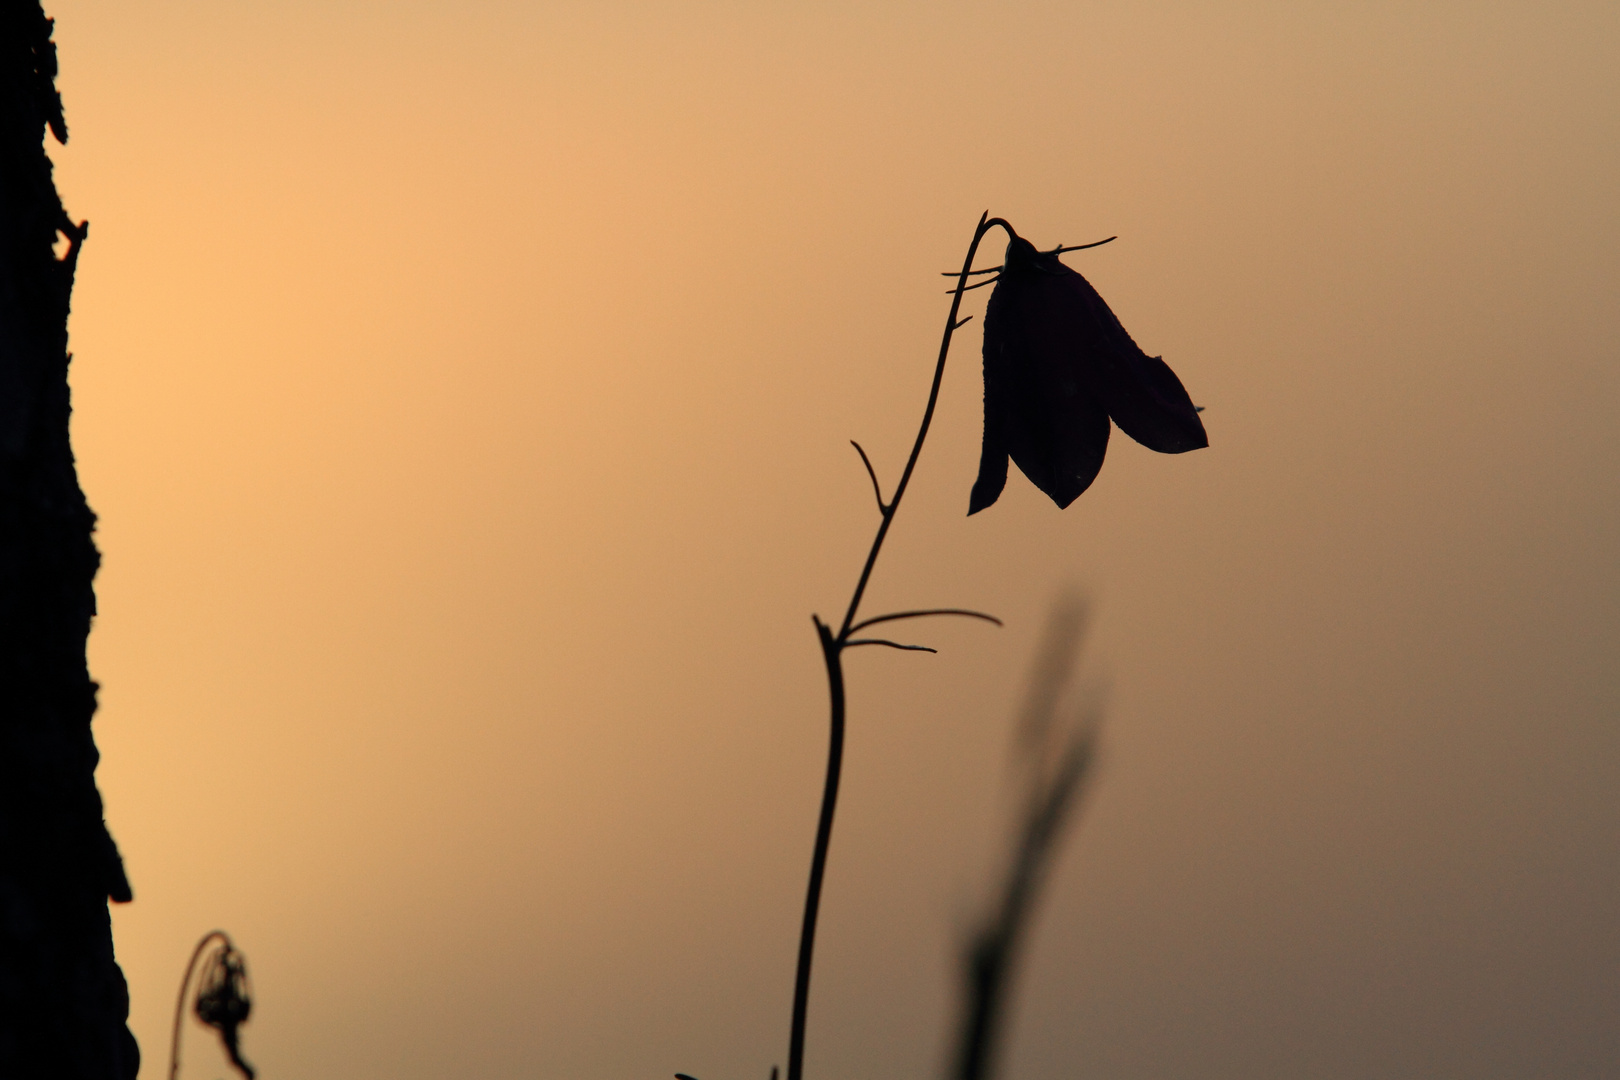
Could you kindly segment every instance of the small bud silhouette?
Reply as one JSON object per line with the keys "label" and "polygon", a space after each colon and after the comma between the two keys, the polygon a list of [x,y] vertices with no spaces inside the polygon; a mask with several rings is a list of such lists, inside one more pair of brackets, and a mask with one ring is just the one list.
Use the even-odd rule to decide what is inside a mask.
{"label": "small bud silhouette", "polygon": [[252,1005],[245,959],[235,947],[228,942],[213,955],[201,978],[194,1007],[198,1019],[217,1030],[231,1062],[249,1080],[254,1080],[255,1070],[241,1055],[239,1041],[239,1027],[250,1016]]}
{"label": "small bud silhouette", "polygon": [[994,504],[1005,486],[1009,455],[1030,481],[1063,509],[1088,488],[1103,464],[1112,419],[1130,438],[1160,453],[1181,453],[1209,445],[1198,411],[1174,372],[1160,358],[1147,356],[1135,343],[1100,296],[1082,276],[1059,259],[1060,249],[1043,253],[1014,233],[987,307],[983,338],[984,378],[984,429],[980,470],[970,496],[969,515]]}

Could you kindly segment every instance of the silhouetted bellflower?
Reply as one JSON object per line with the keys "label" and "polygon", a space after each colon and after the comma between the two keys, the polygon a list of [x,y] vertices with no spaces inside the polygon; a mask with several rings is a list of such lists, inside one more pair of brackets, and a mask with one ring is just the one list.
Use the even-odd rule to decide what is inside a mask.
{"label": "silhouetted bellflower", "polygon": [[1080,274],[1062,262],[1057,251],[1041,252],[1016,233],[1011,240],[985,314],[983,341],[984,373],[984,430],[980,470],[970,496],[970,515],[995,503],[1005,485],[1009,455],[1031,482],[1063,509],[1088,488],[1104,463],[1111,420],[1134,440],[1160,453],[1181,453],[1209,445],[1197,410],[1174,372],[1160,358],[1147,356],[1135,343],[1100,296]]}

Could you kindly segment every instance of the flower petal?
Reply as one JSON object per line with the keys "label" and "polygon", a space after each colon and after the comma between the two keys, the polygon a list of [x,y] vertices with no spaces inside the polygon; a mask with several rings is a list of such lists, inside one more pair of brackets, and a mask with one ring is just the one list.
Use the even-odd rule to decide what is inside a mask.
{"label": "flower petal", "polygon": [[993,382],[987,361],[985,381],[984,426],[979,472],[970,494],[969,517],[995,503],[1005,486],[1008,468],[1008,454],[1002,433],[1001,412],[992,391]]}
{"label": "flower petal", "polygon": [[1161,453],[1181,453],[1208,446],[1208,438],[1197,411],[1176,375],[1161,358],[1147,356],[1138,350],[1134,356],[1115,354],[1115,362],[1103,369],[1109,383],[1103,395],[1110,415],[1121,430],[1142,445]]}
{"label": "flower petal", "polygon": [[1159,453],[1180,453],[1208,446],[1207,436],[1197,411],[1175,373],[1160,358],[1147,356],[1137,345],[1102,298],[1083,276],[1065,265],[1057,276],[1068,295],[1064,301],[1052,301],[1065,312],[1065,327],[1097,394],[1115,423],[1135,441]]}
{"label": "flower petal", "polygon": [[[1002,448],[1033,483],[1060,507],[1066,507],[1093,482],[1104,460],[1109,432],[1108,415],[1073,345],[1076,327],[1065,279],[1017,260],[1010,244],[1007,270],[994,290],[986,312],[984,339],[986,419],[986,454]],[[980,479],[987,495],[992,474],[985,470],[994,462],[982,457]]]}

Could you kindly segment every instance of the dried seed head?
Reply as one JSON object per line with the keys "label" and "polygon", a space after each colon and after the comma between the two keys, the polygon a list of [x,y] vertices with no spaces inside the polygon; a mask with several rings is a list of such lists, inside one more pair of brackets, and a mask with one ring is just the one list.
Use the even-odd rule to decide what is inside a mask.
{"label": "dried seed head", "polygon": [[199,983],[194,1009],[196,1016],[205,1024],[216,1029],[234,1066],[249,1080],[254,1080],[256,1070],[240,1056],[238,1027],[248,1019],[252,1009],[251,988],[244,955],[228,942],[212,955]]}

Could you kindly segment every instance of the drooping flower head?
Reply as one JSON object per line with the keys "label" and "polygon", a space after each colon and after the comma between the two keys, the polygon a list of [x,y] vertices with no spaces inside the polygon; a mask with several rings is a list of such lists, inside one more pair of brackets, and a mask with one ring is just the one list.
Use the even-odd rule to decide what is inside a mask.
{"label": "drooping flower head", "polygon": [[1014,233],[987,307],[983,336],[985,421],[980,469],[970,497],[970,515],[993,504],[1005,486],[1009,455],[1029,480],[1063,509],[1088,488],[1104,462],[1111,421],[1134,440],[1160,453],[1182,453],[1209,445],[1197,410],[1174,372],[1160,358],[1147,356],[1135,343],[1100,296],[1080,274],[1062,262],[1057,251],[1043,253]]}
{"label": "drooping flower head", "polygon": [[252,1013],[251,993],[245,958],[226,937],[223,947],[212,955],[199,983],[194,1009],[199,1020],[217,1030],[232,1064],[248,1080],[255,1080],[256,1071],[241,1054],[239,1029]]}

